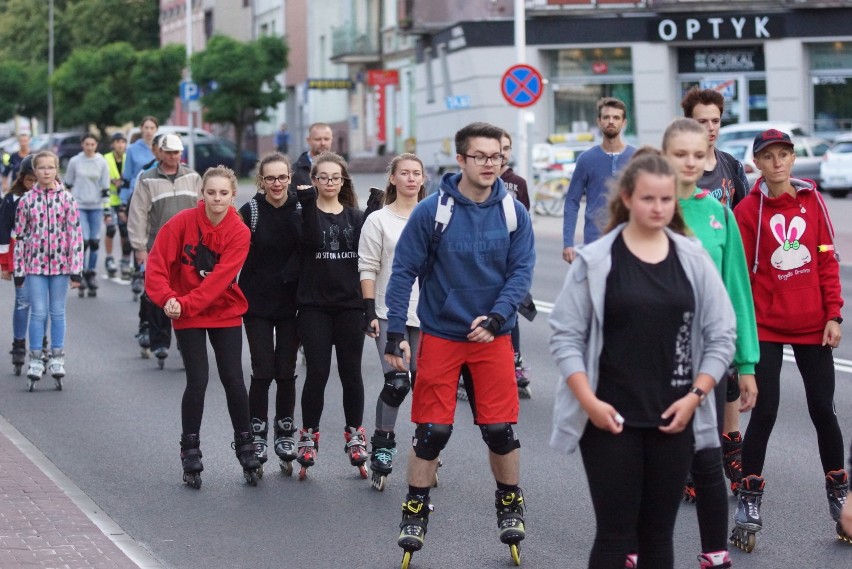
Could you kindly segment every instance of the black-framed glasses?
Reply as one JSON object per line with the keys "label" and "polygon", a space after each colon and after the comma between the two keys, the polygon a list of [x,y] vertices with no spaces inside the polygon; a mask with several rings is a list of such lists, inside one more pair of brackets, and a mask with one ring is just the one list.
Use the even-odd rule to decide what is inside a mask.
{"label": "black-framed glasses", "polygon": [[282,175],[278,176],[265,176],[261,179],[266,183],[270,185],[277,181],[284,185],[288,184],[290,180],[290,175]]}
{"label": "black-framed glasses", "polygon": [[326,185],[330,184],[335,185],[342,183],[345,178],[339,175],[332,176],[330,177],[324,174],[317,176],[313,176],[314,179],[321,184]]}
{"label": "black-framed glasses", "polygon": [[505,154],[498,154],[490,156],[481,155],[481,154],[474,155],[462,154],[463,157],[472,159],[477,166],[485,166],[490,161],[492,165],[505,165],[507,161]]}

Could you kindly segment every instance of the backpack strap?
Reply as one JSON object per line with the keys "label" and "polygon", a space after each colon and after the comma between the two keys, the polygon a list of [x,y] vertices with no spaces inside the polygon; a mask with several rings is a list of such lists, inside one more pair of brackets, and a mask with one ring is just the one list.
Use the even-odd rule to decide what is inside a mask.
{"label": "backpack strap", "polygon": [[254,197],[249,201],[250,207],[250,228],[252,233],[254,233],[256,229],[259,214],[258,203]]}
{"label": "backpack strap", "polygon": [[502,200],[502,204],[507,225],[510,234],[516,230],[518,226],[517,214],[514,203],[515,199],[510,193],[507,193]]}
{"label": "backpack strap", "polygon": [[420,281],[421,285],[431,274],[440,241],[451,219],[454,206],[454,198],[442,189],[439,189],[438,202],[435,217],[435,222],[431,239],[429,244],[427,256]]}

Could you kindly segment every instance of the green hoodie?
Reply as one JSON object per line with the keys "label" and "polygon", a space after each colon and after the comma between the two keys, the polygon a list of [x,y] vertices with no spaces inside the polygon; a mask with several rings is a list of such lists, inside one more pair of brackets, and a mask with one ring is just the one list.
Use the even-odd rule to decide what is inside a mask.
{"label": "green hoodie", "polygon": [[687,225],[704,246],[720,273],[735,311],[737,322],[737,336],[734,363],[740,374],[753,374],[760,355],[752,293],[741,236],[735,218],[728,208],[717,201],[706,191],[697,189],[689,199],[678,199]]}

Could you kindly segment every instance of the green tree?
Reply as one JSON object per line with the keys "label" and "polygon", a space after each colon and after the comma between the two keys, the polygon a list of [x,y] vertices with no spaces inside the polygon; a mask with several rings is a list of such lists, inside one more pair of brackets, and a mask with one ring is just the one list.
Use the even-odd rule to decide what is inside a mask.
{"label": "green tree", "polygon": [[152,0],[77,0],[69,3],[64,15],[66,28],[70,34],[72,48],[91,47],[98,47],[118,42],[127,42],[138,50],[153,49],[159,47],[159,3]]}
{"label": "green tree", "polygon": [[27,64],[17,61],[9,61],[0,61],[0,117],[0,122],[8,120],[18,115],[45,119],[47,112],[47,64]]}
{"label": "green tree", "polygon": [[[45,1],[21,0],[8,0],[0,13],[0,59],[27,62],[48,62],[49,30],[49,3]],[[56,62],[64,61],[70,53],[71,49],[63,15],[67,2],[63,0],[54,0],[54,56]]]}
{"label": "green tree", "polygon": [[146,50],[137,53],[135,64],[126,76],[126,83],[124,91],[125,104],[116,118],[116,123],[137,122],[146,115],[153,115],[162,123],[170,116],[175,100],[179,93],[179,84],[186,61],[185,49],[182,45],[172,44],[159,49]]}
{"label": "green tree", "polygon": [[229,37],[217,35],[211,38],[205,50],[193,54],[191,61],[192,78],[202,87],[201,101],[205,122],[228,123],[234,126],[237,149],[235,168],[238,172],[241,166],[242,140],[246,127],[260,121],[267,120],[269,110],[285,99],[285,94],[275,77],[287,68],[288,47],[282,38],[264,37],[248,42],[240,42]]}

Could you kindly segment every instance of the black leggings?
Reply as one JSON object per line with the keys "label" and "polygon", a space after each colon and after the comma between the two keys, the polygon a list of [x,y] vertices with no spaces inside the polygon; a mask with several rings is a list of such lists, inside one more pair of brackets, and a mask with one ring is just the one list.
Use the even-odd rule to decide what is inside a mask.
{"label": "black leggings", "polygon": [[728,524],[729,514],[728,509],[727,488],[722,467],[722,455],[720,447],[699,450],[694,454],[690,471],[695,488],[696,500],[696,511],[698,519],[701,541],[702,551],[707,553],[727,550],[728,536]]}
{"label": "black leggings", "polygon": [[170,348],[171,342],[172,327],[171,320],[165,313],[163,309],[152,302],[145,292],[140,297],[140,307],[139,311],[140,323],[147,321],[149,325],[150,346],[152,351],[162,347],[167,349]]}
{"label": "black leggings", "polygon": [[324,405],[324,391],[330,375],[332,346],[336,351],[338,370],[343,390],[343,406],[346,426],[357,427],[363,425],[364,391],[361,366],[364,338],[362,327],[362,311],[357,308],[337,311],[300,310],[298,317],[298,328],[306,358],[306,377],[301,399],[303,428],[318,429]]}
{"label": "black leggings", "polygon": [[[824,472],[842,469],[844,451],[842,435],[834,409],[835,374],[832,350],[829,346],[793,344],[792,347],[797,365],[803,381],[809,414],[817,433],[819,452]],[[760,341],[760,360],[756,367],[755,374],[759,390],[756,406],[751,413],[743,444],[743,475],[760,475],[763,470],[769,438],[776,420],[780,399],[780,375],[783,358],[783,344]]]}
{"label": "black leggings", "polygon": [[186,372],[187,382],[182,401],[182,426],[184,434],[198,434],[200,430],[207,384],[209,377],[209,367],[207,353],[207,337],[209,337],[214,353],[219,376],[225,390],[228,409],[234,433],[251,432],[248,408],[248,399],[244,382],[241,359],[242,345],[242,327],[237,326],[224,328],[194,328],[174,330],[181,349],[181,354]]}
{"label": "black leggings", "polygon": [[252,375],[249,391],[250,417],[267,418],[269,389],[273,380],[277,383],[275,414],[277,418],[293,417],[295,405],[296,389],[296,378],[295,373],[299,341],[295,316],[285,319],[277,320],[245,316],[244,322],[251,358]]}
{"label": "black leggings", "polygon": [[682,433],[669,435],[652,428],[637,428],[625,427],[621,434],[615,435],[595,427],[589,422],[581,439],[580,446],[596,517],[596,534],[588,565],[589,569],[623,569],[626,555],[638,545],[638,554],[643,567],[666,569],[673,567],[673,530],[682,495],[683,485],[693,457],[693,435],[691,423]]}

